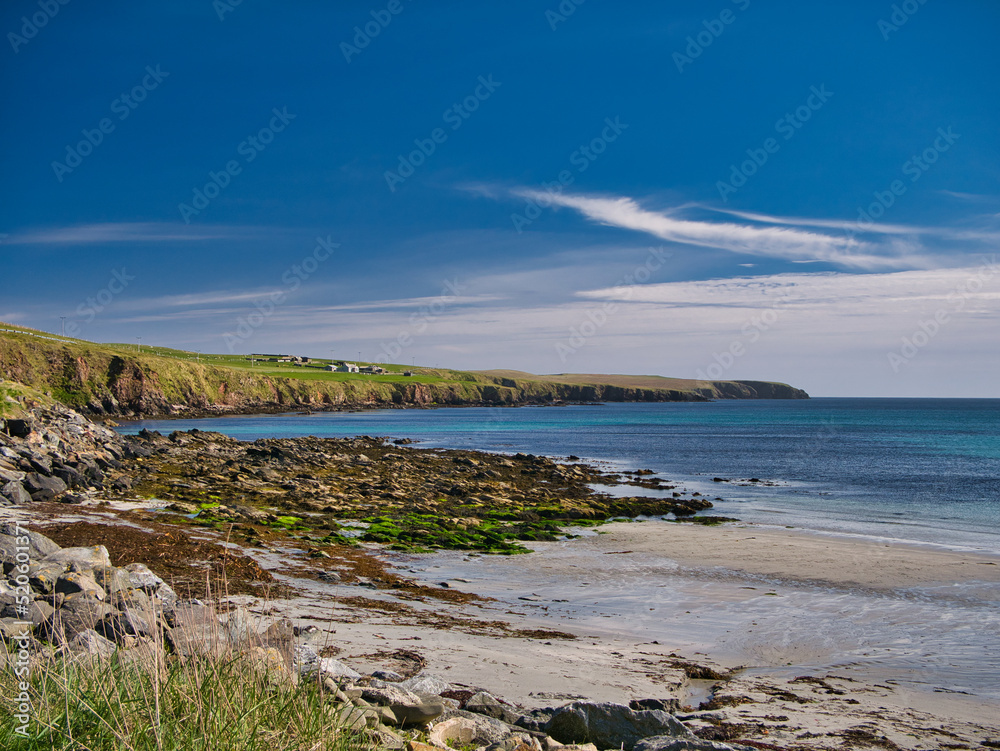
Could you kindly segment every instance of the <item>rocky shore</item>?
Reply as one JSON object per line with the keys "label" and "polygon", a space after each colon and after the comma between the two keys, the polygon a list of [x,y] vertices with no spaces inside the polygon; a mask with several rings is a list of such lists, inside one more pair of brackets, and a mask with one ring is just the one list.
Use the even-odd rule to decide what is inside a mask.
{"label": "rocky shore", "polygon": [[[877,688],[825,673],[780,681],[715,664],[707,655],[679,656],[670,646],[613,640],[524,618],[500,604],[442,582],[422,581],[393,566],[384,552],[444,549],[522,553],[522,542],[559,539],[587,524],[642,514],[704,519],[711,502],[645,473],[610,473],[577,461],[423,449],[373,438],[264,440],[245,444],[211,432],[122,436],[58,405],[33,408],[0,433],[0,510],[0,551],[6,582],[0,583],[0,629],[9,648],[27,642],[36,660],[156,653],[169,661],[193,654],[235,651],[281,686],[315,679],[343,720],[382,748],[552,749],[591,743],[590,749],[911,749],[999,747],[1000,727],[952,718],[945,702],[938,713],[895,706],[887,686]],[[635,487],[635,496],[619,498],[592,489],[604,485]],[[17,551],[25,536],[30,540],[29,571],[20,572]],[[20,610],[23,582],[26,575],[29,603]],[[669,491],[654,499],[641,494],[650,488]]]}

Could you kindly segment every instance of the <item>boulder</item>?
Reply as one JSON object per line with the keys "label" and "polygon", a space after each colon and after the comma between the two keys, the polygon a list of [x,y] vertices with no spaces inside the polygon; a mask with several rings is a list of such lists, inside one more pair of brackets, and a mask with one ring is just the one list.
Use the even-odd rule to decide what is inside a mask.
{"label": "boulder", "polygon": [[66,564],[55,562],[44,562],[31,565],[28,572],[30,586],[37,592],[44,594],[52,594],[59,579],[67,570]]}
{"label": "boulder", "polygon": [[430,695],[420,695],[394,684],[383,684],[378,686],[366,686],[361,689],[361,698],[370,703],[386,707],[393,713],[396,723],[402,726],[422,726],[438,718],[445,710],[445,705],[440,698]]}
{"label": "boulder", "polygon": [[[0,617],[9,618],[13,618],[29,622],[34,626],[39,626],[47,622],[52,616],[55,611],[52,605],[43,600],[34,600],[28,603],[25,610],[19,611],[16,601],[10,598],[10,601],[4,603],[2,610],[0,610]],[[8,600],[5,596],[3,599]]]}
{"label": "boulder", "polygon": [[64,599],[62,606],[58,608],[50,620],[43,627],[42,632],[53,642],[71,641],[76,635],[89,629],[93,630],[106,616],[114,612],[113,608],[102,601],[83,595]]}
{"label": "boulder", "polygon": [[442,679],[429,673],[422,672],[406,680],[402,681],[399,685],[410,691],[420,694],[428,694],[439,695],[444,692],[452,689],[451,685]]}
{"label": "boulder", "polygon": [[55,592],[70,595],[82,593],[102,601],[106,599],[106,592],[96,581],[92,575],[70,571],[59,576],[54,587]]}
{"label": "boulder", "polygon": [[315,649],[307,645],[296,645],[293,650],[293,664],[298,675],[303,676],[315,675],[318,671],[320,658]]}
{"label": "boulder", "polygon": [[94,579],[105,591],[109,595],[123,591],[127,591],[132,588],[130,574],[122,568],[111,567],[109,568],[102,568],[94,570]]}
{"label": "boulder", "polygon": [[370,703],[383,706],[400,705],[415,705],[420,703],[421,697],[417,694],[399,686],[388,684],[361,687],[361,698]]}
{"label": "boulder", "polygon": [[75,564],[81,569],[94,569],[107,568],[111,566],[110,556],[106,547],[102,545],[91,547],[83,547],[65,548],[55,551],[44,558],[44,562],[58,562],[70,565]]}
{"label": "boulder", "polygon": [[353,679],[360,678],[361,674],[343,663],[333,658],[327,658],[319,657],[317,665],[317,669],[321,677],[329,677],[335,679],[340,679],[344,678]]}
{"label": "boulder", "polygon": [[681,739],[694,739],[693,734],[677,719],[662,710],[634,710],[625,705],[607,702],[575,702],[556,710],[544,730],[560,743],[594,743],[600,748],[622,748],[626,751],[632,751],[636,743],[645,738],[656,736],[670,736]]}
{"label": "boulder", "polygon": [[0,492],[12,505],[22,505],[31,501],[32,499],[30,494],[19,481],[11,481],[0,487]]}
{"label": "boulder", "polygon": [[126,608],[106,615],[94,629],[105,638],[117,642],[123,642],[126,637],[139,637],[148,636],[153,633],[153,628],[150,623],[148,615],[134,608]]}
{"label": "boulder", "polygon": [[[17,549],[24,547],[24,537],[27,537],[27,551],[29,563],[35,563],[43,560],[46,556],[59,550],[59,546],[47,537],[31,530],[23,528],[13,521],[0,524],[0,560],[3,564],[5,573],[9,572],[16,561]],[[18,538],[22,538],[19,543]]]}
{"label": "boulder", "polygon": [[486,692],[479,692],[467,699],[464,706],[465,710],[497,719],[509,724],[513,724],[520,718],[520,713],[516,711],[509,705]]}
{"label": "boulder", "polygon": [[47,491],[55,495],[64,492],[68,489],[66,483],[58,477],[48,476],[40,474],[36,472],[27,473],[23,483],[27,491],[33,496]]}
{"label": "boulder", "polygon": [[428,736],[429,742],[439,747],[487,746],[504,741],[512,736],[516,730],[502,722],[490,718],[469,713],[463,713],[436,723]]}
{"label": "boulder", "polygon": [[148,593],[153,593],[165,582],[157,575],[145,565],[140,563],[131,563],[124,567],[124,571],[128,572],[132,588],[146,591]]}
{"label": "boulder", "polygon": [[93,630],[85,629],[71,639],[67,647],[68,651],[74,654],[106,658],[111,657],[117,649],[116,645]]}
{"label": "boulder", "polygon": [[[23,637],[31,635],[31,628],[18,618],[1,617],[0,620],[0,641],[5,642],[9,642],[22,639]],[[3,648],[3,644],[0,644],[0,654],[6,655],[8,650]]]}

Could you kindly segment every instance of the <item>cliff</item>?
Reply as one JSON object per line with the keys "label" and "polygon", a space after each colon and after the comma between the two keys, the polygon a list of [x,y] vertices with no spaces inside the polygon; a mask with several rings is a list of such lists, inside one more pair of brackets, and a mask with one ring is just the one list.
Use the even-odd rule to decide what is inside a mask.
{"label": "cliff", "polygon": [[[404,377],[400,366],[385,376],[328,373],[319,368],[288,368],[283,372],[262,372],[268,369],[196,362],[193,354],[163,349],[162,354],[130,351],[127,347],[45,336],[38,332],[10,329],[0,332],[0,375],[48,393],[59,401],[92,414],[153,416],[198,412],[242,412],[346,407],[460,405],[512,405],[566,401],[701,401],[720,398],[808,398],[804,391],[782,384],[748,381],[714,382],[631,376],[539,376],[511,371],[466,372],[440,369],[414,368],[414,377]],[[224,360],[224,356],[199,356]]]}

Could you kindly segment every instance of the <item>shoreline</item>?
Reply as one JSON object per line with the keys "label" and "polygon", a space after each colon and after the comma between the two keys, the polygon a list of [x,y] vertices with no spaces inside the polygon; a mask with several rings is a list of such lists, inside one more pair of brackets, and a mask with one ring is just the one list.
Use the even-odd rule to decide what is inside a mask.
{"label": "shoreline", "polygon": [[[705,739],[751,743],[759,748],[870,748],[936,749],[960,740],[968,749],[1000,735],[1000,724],[982,720],[997,715],[1000,696],[973,696],[963,679],[991,687],[1000,669],[986,639],[1000,630],[1000,566],[983,556],[840,538],[800,530],[766,529],[742,522],[712,527],[654,521],[609,523],[577,539],[530,542],[531,555],[491,556],[468,550],[400,552],[369,543],[353,549],[322,535],[319,517],[342,512],[308,504],[361,485],[394,498],[395,488],[374,483],[383,471],[392,471],[391,483],[442,480],[442,471],[470,497],[474,483],[505,482],[520,506],[550,480],[569,484],[559,494],[563,511],[593,501],[584,488],[607,471],[521,454],[501,462],[485,452],[407,450],[372,439],[278,439],[241,444],[216,433],[179,433],[173,440],[151,434],[131,440],[90,424],[92,450],[117,452],[120,467],[108,459],[104,490],[88,490],[69,504],[34,502],[12,510],[64,546],[104,543],[121,555],[160,569],[186,589],[208,570],[222,571],[234,585],[225,598],[266,617],[291,618],[307,643],[336,649],[337,658],[360,670],[384,665],[403,650],[417,651],[430,670],[457,687],[483,687],[529,709],[580,700],[680,699],[682,719]],[[176,461],[183,470],[164,468],[164,503],[137,502],[128,473],[152,479],[158,464]],[[309,527],[280,522],[278,501],[299,505]],[[665,481],[638,473],[619,477],[620,483],[653,490]],[[195,502],[219,491],[233,494],[232,506]],[[180,514],[206,513],[206,526],[186,526]],[[259,507],[236,497],[251,491],[262,493]],[[412,508],[417,498],[402,486],[403,508]],[[378,496],[341,500],[344,509]]]}

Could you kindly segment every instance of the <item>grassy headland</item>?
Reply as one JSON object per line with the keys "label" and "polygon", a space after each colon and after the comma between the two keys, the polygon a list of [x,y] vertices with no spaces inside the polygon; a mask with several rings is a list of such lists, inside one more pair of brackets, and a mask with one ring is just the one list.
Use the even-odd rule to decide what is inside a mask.
{"label": "grassy headland", "polygon": [[754,381],[703,381],[646,376],[596,375],[535,375],[518,371],[466,371],[386,363],[384,375],[330,372],[324,369],[332,361],[328,358],[313,359],[308,363],[253,362],[244,355],[205,354],[148,345],[100,344],[0,323],[0,375],[41,391],[66,404],[93,413],[154,416],[186,413],[241,412],[371,406],[508,405],[570,401],[700,401],[730,398],[807,398],[807,393],[784,384]]}

